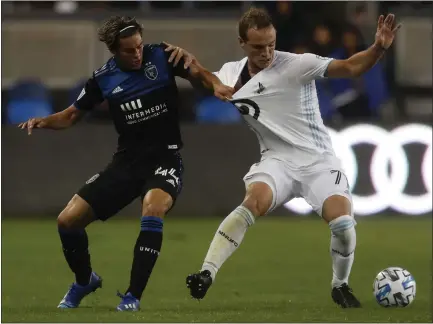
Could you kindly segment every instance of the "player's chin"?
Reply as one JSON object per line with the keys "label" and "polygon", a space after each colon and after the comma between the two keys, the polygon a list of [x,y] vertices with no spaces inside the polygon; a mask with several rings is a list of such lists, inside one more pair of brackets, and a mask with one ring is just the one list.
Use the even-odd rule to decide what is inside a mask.
{"label": "player's chin", "polygon": [[140,61],[133,61],[131,64],[131,68],[135,70],[136,69],[140,69],[142,64],[142,62]]}
{"label": "player's chin", "polygon": [[257,62],[257,66],[262,69],[264,69],[268,67],[269,67],[270,63],[271,65],[271,60],[262,60],[264,61],[259,61]]}

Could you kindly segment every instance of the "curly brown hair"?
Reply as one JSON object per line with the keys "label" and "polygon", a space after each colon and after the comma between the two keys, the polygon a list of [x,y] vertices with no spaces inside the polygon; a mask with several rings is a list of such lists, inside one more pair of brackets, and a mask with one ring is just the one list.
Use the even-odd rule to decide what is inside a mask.
{"label": "curly brown hair", "polygon": [[239,37],[245,41],[247,40],[247,34],[248,30],[252,28],[257,29],[261,29],[266,28],[273,25],[271,17],[266,10],[261,8],[252,7],[244,13],[239,21],[238,25],[238,29]]}
{"label": "curly brown hair", "polygon": [[[124,16],[112,16],[104,22],[98,30],[98,37],[100,41],[105,43],[108,49],[112,52],[116,51],[118,44],[118,39],[124,37],[128,37],[138,32],[142,36],[142,27],[137,21],[134,17]],[[120,32],[130,26],[134,26],[125,31],[125,34],[120,35]]]}

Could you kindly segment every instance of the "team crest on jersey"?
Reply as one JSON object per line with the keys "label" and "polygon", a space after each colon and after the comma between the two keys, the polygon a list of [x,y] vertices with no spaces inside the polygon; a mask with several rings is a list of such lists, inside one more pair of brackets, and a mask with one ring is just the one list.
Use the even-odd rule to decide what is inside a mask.
{"label": "team crest on jersey", "polygon": [[156,80],[158,76],[158,71],[155,65],[150,65],[145,68],[144,72],[147,78],[151,80]]}

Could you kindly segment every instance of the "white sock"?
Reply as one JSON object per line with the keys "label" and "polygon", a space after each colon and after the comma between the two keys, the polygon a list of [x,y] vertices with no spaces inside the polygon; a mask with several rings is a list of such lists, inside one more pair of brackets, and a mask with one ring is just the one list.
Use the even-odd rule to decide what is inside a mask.
{"label": "white sock", "polygon": [[332,260],[333,274],[332,283],[332,287],[339,287],[344,283],[348,284],[349,277],[354,259],[354,253],[356,245],[356,235],[355,226],[356,222],[352,216],[345,215],[337,218],[330,222],[329,225],[332,233],[330,249]]}
{"label": "white sock", "polygon": [[218,271],[223,264],[239,246],[241,243],[248,227],[254,224],[255,218],[253,214],[244,206],[238,206],[233,212],[228,215],[220,225],[212,241],[204,261],[202,268],[202,270],[209,270],[214,281]]}

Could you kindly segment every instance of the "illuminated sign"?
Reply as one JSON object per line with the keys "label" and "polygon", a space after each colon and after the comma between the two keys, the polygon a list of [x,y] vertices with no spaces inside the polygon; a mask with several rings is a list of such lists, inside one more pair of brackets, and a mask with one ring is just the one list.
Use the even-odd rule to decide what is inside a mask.
{"label": "illuminated sign", "polygon": [[[358,124],[339,131],[329,129],[330,134],[336,155],[341,159],[344,168],[351,188],[357,183],[358,173],[358,168],[363,167],[369,168],[369,174],[374,191],[371,195],[362,196],[352,193],[354,213],[358,215],[372,215],[390,209],[403,214],[416,215],[432,212],[432,130],[431,126],[419,124],[409,124],[398,127],[390,131],[377,126],[366,124]],[[423,184],[426,192],[422,194],[412,195],[403,193],[408,182],[410,156],[407,156],[403,146],[408,144],[415,144],[422,145],[426,148],[419,168]],[[355,155],[353,147],[360,144],[369,144],[375,147],[371,160],[368,165],[362,165]],[[313,209],[301,198],[296,198],[284,205],[287,209],[300,214],[310,213]],[[392,171],[388,172],[389,164]]]}

